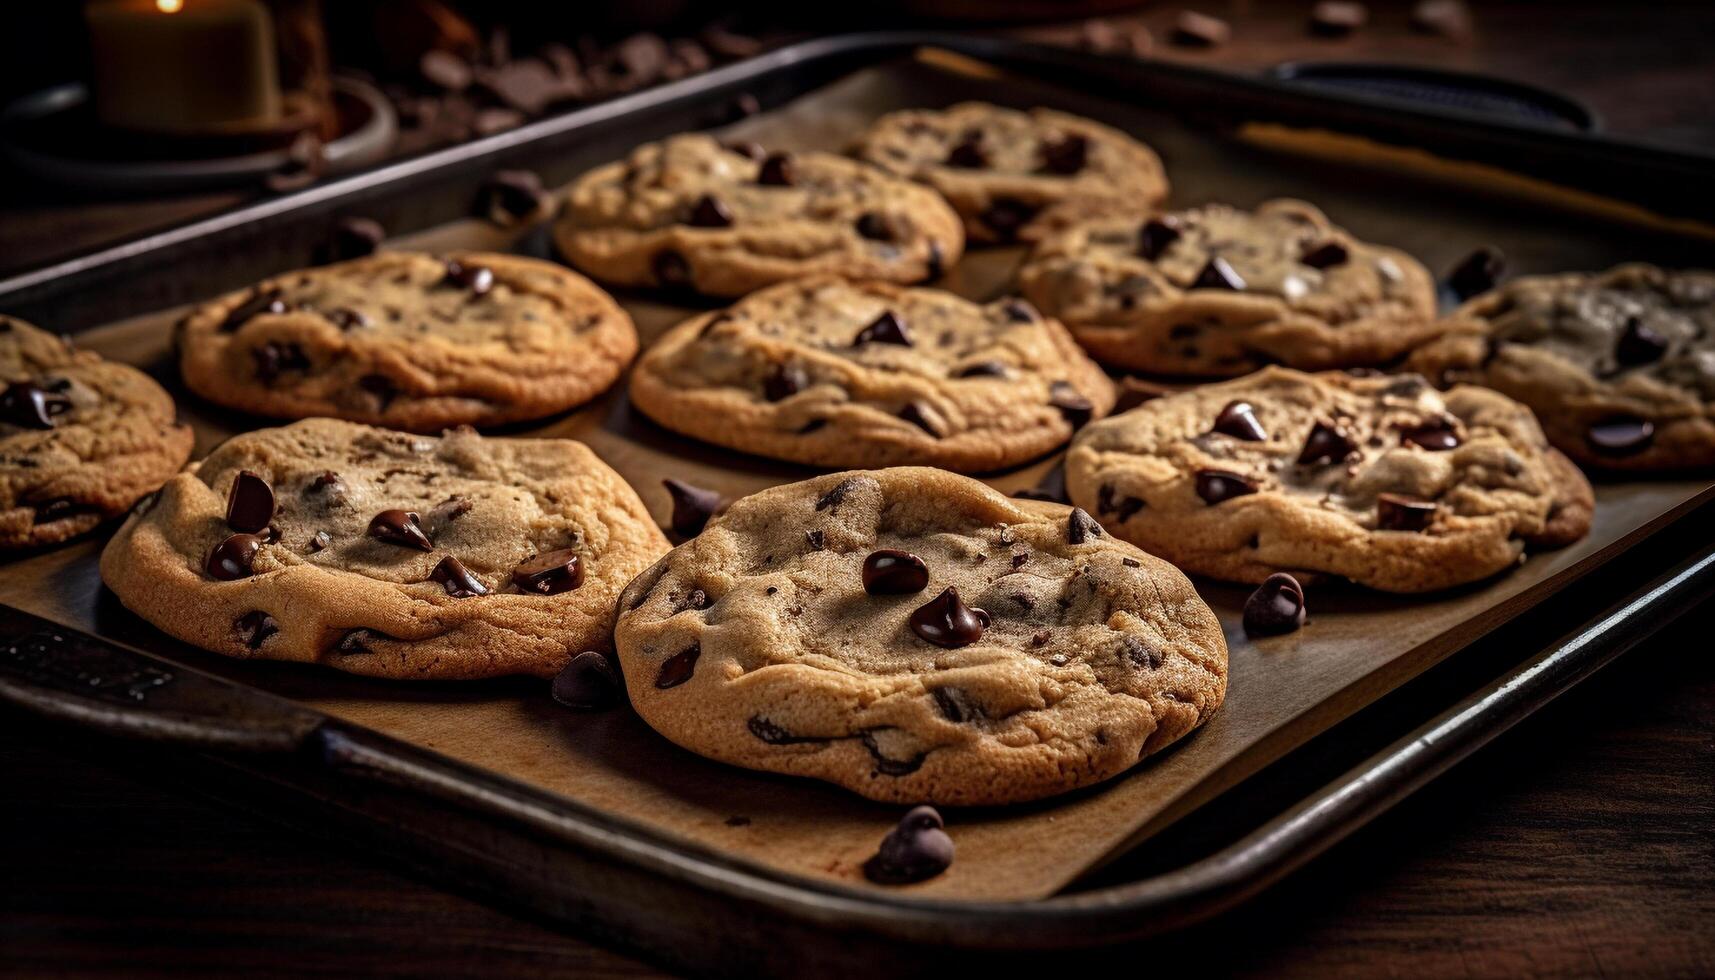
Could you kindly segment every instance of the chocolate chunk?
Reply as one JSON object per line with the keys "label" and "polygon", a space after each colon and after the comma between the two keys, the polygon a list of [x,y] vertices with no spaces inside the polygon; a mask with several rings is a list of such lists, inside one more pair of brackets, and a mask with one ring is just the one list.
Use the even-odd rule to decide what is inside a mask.
{"label": "chocolate chunk", "polygon": [[895,237],[893,230],[886,216],[876,212],[869,212],[860,216],[855,226],[857,231],[863,238],[876,241],[889,242],[893,241]]}
{"label": "chocolate chunk", "polygon": [[371,320],[365,313],[349,308],[341,307],[328,311],[327,318],[337,327],[344,331],[365,328],[371,325]]}
{"label": "chocolate chunk", "polygon": [[512,581],[523,592],[540,595],[554,595],[577,589],[583,582],[585,573],[582,559],[574,549],[561,549],[540,554],[518,565],[511,574]]}
{"label": "chocolate chunk", "polygon": [[1586,441],[1593,450],[1603,455],[1619,457],[1633,455],[1646,449],[1653,441],[1656,426],[1649,420],[1633,416],[1611,416],[1591,425],[1586,434]]}
{"label": "chocolate chunk", "polygon": [[617,673],[608,657],[599,651],[584,651],[577,654],[554,678],[551,685],[551,697],[560,704],[577,711],[599,711],[608,709],[618,703],[620,684]]}
{"label": "chocolate chunk", "polygon": [[445,282],[468,290],[475,296],[483,296],[491,290],[494,284],[494,275],[491,269],[484,266],[468,265],[456,259],[449,259],[446,263]]}
{"label": "chocolate chunk", "polygon": [[849,492],[857,485],[857,478],[853,477],[841,481],[819,498],[814,509],[819,512],[825,509],[838,506]]}
{"label": "chocolate chunk", "polygon": [[64,498],[57,498],[43,502],[31,504],[34,510],[33,523],[38,526],[85,514],[96,512],[94,507]]}
{"label": "chocolate chunk", "polygon": [[55,423],[55,417],[71,409],[71,402],[65,396],[49,391],[28,381],[9,384],[0,395],[0,421],[24,428],[43,430],[53,429]]}
{"label": "chocolate chunk", "polygon": [[460,92],[469,87],[474,77],[471,67],[464,59],[446,50],[431,49],[424,52],[419,60],[419,70],[423,78],[431,84],[448,92]]}
{"label": "chocolate chunk", "polygon": [[984,610],[967,606],[961,599],[955,586],[948,586],[943,592],[914,611],[909,618],[910,627],[919,637],[935,645],[947,648],[957,648],[977,642],[990,622],[990,617]]}
{"label": "chocolate chunk", "polygon": [[1138,251],[1140,257],[1153,261],[1159,258],[1164,251],[1181,237],[1180,223],[1177,218],[1164,216],[1149,218],[1140,228]]}
{"label": "chocolate chunk", "polygon": [[276,289],[268,290],[253,290],[249,297],[232,310],[219,326],[219,332],[232,332],[255,317],[264,314],[277,315],[287,313],[287,306],[280,291]]}
{"label": "chocolate chunk", "polygon": [[1179,13],[1174,23],[1171,38],[1179,46],[1211,48],[1223,45],[1231,38],[1231,28],[1226,21],[1194,11],[1184,10]]}
{"label": "chocolate chunk", "polygon": [[933,878],[949,868],[954,858],[954,844],[944,830],[942,818],[931,806],[920,806],[909,811],[896,827],[885,836],[876,854],[864,863],[864,874],[870,881],[880,884],[911,884]]}
{"label": "chocolate chunk", "polygon": [[1043,168],[1051,173],[1063,175],[1073,175],[1083,170],[1087,162],[1089,147],[1089,141],[1084,135],[1070,134],[1059,140],[1042,144]]}
{"label": "chocolate chunk", "polygon": [[733,217],[731,211],[715,197],[705,194],[696,201],[691,211],[688,222],[692,227],[715,228],[724,228],[733,225]]}
{"label": "chocolate chunk", "polygon": [[903,407],[898,414],[901,419],[914,425],[933,437],[939,438],[943,435],[938,429],[937,423],[933,421],[924,406],[916,402],[912,402]]}
{"label": "chocolate chunk", "polygon": [[474,505],[470,499],[466,497],[454,495],[434,505],[429,512],[429,522],[438,527],[448,524],[458,519],[471,511]]}
{"label": "chocolate chunk", "polygon": [[1322,0],[1313,6],[1310,19],[1311,33],[1326,37],[1341,37],[1349,35],[1365,24],[1368,18],[1368,8],[1362,3],[1345,0]]}
{"label": "chocolate chunk", "polygon": [[226,523],[235,531],[250,533],[262,531],[272,521],[276,507],[275,495],[267,481],[252,471],[242,470],[234,480],[229,490],[226,513]]}
{"label": "chocolate chunk", "polygon": [[1401,430],[1401,438],[1404,443],[1411,444],[1432,452],[1448,451],[1459,446],[1461,441],[1451,420],[1442,418],[1427,420],[1418,426]]}
{"label": "chocolate chunk", "polygon": [[1005,377],[1009,374],[1006,365],[998,361],[990,360],[970,365],[959,370],[956,377],[962,378],[983,377]]}
{"label": "chocolate chunk", "polygon": [[1241,291],[1247,287],[1245,282],[1221,256],[1212,256],[1202,268],[1191,285],[1191,288],[1210,289],[1219,289]]}
{"label": "chocolate chunk", "polygon": [[1127,662],[1137,668],[1151,670],[1159,669],[1165,661],[1163,654],[1135,636],[1127,634],[1121,638],[1118,653]]}
{"label": "chocolate chunk", "polygon": [[1432,502],[1415,500],[1395,494],[1383,493],[1377,497],[1377,528],[1383,530],[1410,531],[1422,531],[1430,525],[1438,506]]}
{"label": "chocolate chunk", "polygon": [[671,478],[662,480],[670,495],[673,506],[670,524],[673,531],[684,538],[691,538],[701,533],[710,518],[720,510],[723,503],[723,496],[716,491],[702,488]]}
{"label": "chocolate chunk", "polygon": [[353,216],[340,219],[321,250],[322,256],[327,262],[338,262],[373,255],[385,238],[385,230],[381,224],[370,218]]}
{"label": "chocolate chunk", "polygon": [[447,555],[442,558],[432,571],[430,577],[432,581],[442,584],[447,594],[455,598],[468,598],[487,594],[487,590],[455,556]]}
{"label": "chocolate chunk", "polygon": [[1238,399],[1227,404],[1219,413],[1213,427],[1213,431],[1245,441],[1267,441],[1267,434],[1255,417],[1253,405]]}
{"label": "chocolate chunk", "polygon": [[1098,491],[1098,513],[1103,514],[1116,513],[1118,521],[1124,522],[1146,507],[1145,501],[1137,497],[1129,495],[1116,501],[1116,488],[1110,484],[1103,484]]}
{"label": "chocolate chunk", "polygon": [[820,551],[825,549],[825,543],[824,532],[819,529],[807,530],[804,535],[809,550],[814,551]]}
{"label": "chocolate chunk", "polygon": [[262,538],[254,534],[238,533],[227,537],[212,548],[205,561],[205,571],[213,578],[230,581],[246,577],[252,574],[253,562],[263,542]]}
{"label": "chocolate chunk", "polygon": [[1313,426],[1297,459],[1298,464],[1305,465],[1326,462],[1341,462],[1356,450],[1356,446],[1344,431],[1318,420]]}
{"label": "chocolate chunk", "polygon": [[1616,343],[1615,360],[1623,366],[1635,366],[1660,360],[1669,349],[1669,341],[1656,331],[1647,326],[1635,315],[1627,318],[1623,332]]}
{"label": "chocolate chunk", "polygon": [[918,771],[926,756],[921,754],[909,759],[902,760],[890,758],[883,754],[877,741],[871,732],[865,732],[861,737],[862,743],[872,757],[876,772],[890,776],[902,776]]}
{"label": "chocolate chunk", "polygon": [[966,169],[978,169],[988,166],[988,154],[981,142],[980,135],[973,135],[966,138],[952,148],[949,152],[945,162],[947,166]]}
{"label": "chocolate chunk", "polygon": [[980,220],[1004,240],[1009,241],[1017,237],[1018,232],[1037,214],[1037,206],[1012,198],[997,198],[982,214]]}
{"label": "chocolate chunk", "polygon": [[317,531],[306,544],[306,551],[309,553],[315,553],[323,550],[328,547],[331,542],[331,536],[325,531]]}
{"label": "chocolate chunk", "polygon": [[1049,406],[1058,410],[1074,429],[1080,428],[1092,419],[1094,411],[1094,405],[1067,381],[1055,381],[1050,386]]}
{"label": "chocolate chunk", "polygon": [[684,608],[696,610],[706,609],[710,604],[710,600],[706,591],[702,589],[693,589],[686,596],[684,602]]}
{"label": "chocolate chunk", "polygon": [[663,250],[655,255],[651,264],[652,272],[658,284],[665,287],[678,288],[688,287],[692,281],[692,272],[688,261],[678,252],[671,250]]}
{"label": "chocolate chunk", "polygon": [[1081,544],[1092,538],[1101,536],[1105,533],[1098,521],[1082,508],[1073,507],[1068,516],[1066,538],[1069,544]]}
{"label": "chocolate chunk", "polygon": [[307,492],[326,493],[330,498],[342,496],[345,488],[344,483],[340,476],[333,471],[329,470],[315,476],[307,487]]}
{"label": "chocolate chunk", "polygon": [[1325,269],[1342,265],[1349,260],[1348,248],[1339,242],[1329,241],[1311,247],[1302,254],[1299,260],[1304,265],[1318,269]]}
{"label": "chocolate chunk", "polygon": [[1463,301],[1494,288],[1502,273],[1504,266],[1504,256],[1497,248],[1485,246],[1475,250],[1454,267],[1448,275],[1447,286],[1459,300]]}
{"label": "chocolate chunk", "polygon": [[985,717],[985,713],[981,705],[967,692],[961,688],[944,686],[933,690],[932,696],[943,717],[954,723],[964,723]]}
{"label": "chocolate chunk", "polygon": [[478,211],[498,224],[506,225],[532,216],[542,208],[547,196],[540,177],[534,171],[522,169],[509,169],[495,172],[485,182],[478,194]]}
{"label": "chocolate chunk", "polygon": [[335,644],[335,651],[343,655],[363,654],[372,652],[371,642],[378,639],[393,639],[380,631],[366,628],[358,628],[347,631]]}
{"label": "chocolate chunk", "polygon": [[243,644],[250,650],[259,649],[268,638],[279,632],[279,626],[276,620],[263,610],[252,610],[239,617],[234,623],[234,630]]}
{"label": "chocolate chunk", "polygon": [[889,549],[882,549],[867,555],[862,567],[862,582],[866,592],[871,595],[900,595],[918,593],[928,586],[929,575],[926,565],[920,557],[905,551]]}
{"label": "chocolate chunk", "polygon": [[274,381],[281,373],[288,371],[307,371],[310,365],[301,347],[296,343],[278,343],[269,341],[251,350],[258,379],[265,383]]}
{"label": "chocolate chunk", "polygon": [[767,156],[767,152],[760,144],[750,141],[737,141],[724,144],[724,148],[728,151],[739,155],[751,160],[760,162]]}
{"label": "chocolate chunk", "polygon": [[1306,609],[1301,584],[1292,576],[1285,573],[1271,574],[1249,597],[1243,606],[1243,625],[1247,636],[1264,636],[1292,632],[1303,626],[1306,621]]}
{"label": "chocolate chunk", "polygon": [[854,347],[870,343],[885,343],[911,347],[913,343],[904,321],[890,310],[884,312],[857,334],[852,343]]}
{"label": "chocolate chunk", "polygon": [[401,509],[389,509],[376,514],[372,519],[368,528],[369,536],[391,544],[426,551],[434,549],[432,543],[421,527],[419,514]]}
{"label": "chocolate chunk", "polygon": [[700,656],[700,644],[694,642],[683,651],[669,658],[661,665],[655,683],[656,688],[665,689],[675,687],[688,681],[693,675],[696,663]]}
{"label": "chocolate chunk", "polygon": [[1037,321],[1039,317],[1034,307],[1026,300],[1019,298],[1010,298],[1003,303],[1002,311],[1010,322],[1017,323],[1032,323]]}
{"label": "chocolate chunk", "polygon": [[769,402],[778,402],[807,388],[810,382],[806,372],[802,366],[796,363],[789,362],[775,367],[764,383],[764,393]]}
{"label": "chocolate chunk", "polygon": [[764,186],[793,186],[795,182],[795,168],[789,153],[772,153],[762,161],[757,178],[757,183]]}
{"label": "chocolate chunk", "polygon": [[1246,476],[1234,472],[1211,469],[1202,469],[1195,474],[1195,492],[1208,504],[1215,505],[1237,497],[1253,494],[1259,490],[1258,485]]}

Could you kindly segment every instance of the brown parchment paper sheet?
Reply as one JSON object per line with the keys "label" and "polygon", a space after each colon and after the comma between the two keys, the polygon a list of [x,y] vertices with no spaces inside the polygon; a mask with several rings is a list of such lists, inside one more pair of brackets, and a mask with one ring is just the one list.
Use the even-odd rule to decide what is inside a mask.
{"label": "brown parchment paper sheet", "polygon": [[[1032,806],[947,813],[959,856],[949,873],[903,893],[934,898],[1014,900],[1045,896],[1389,690],[1620,549],[1709,490],[1707,481],[1601,484],[1594,533],[1575,547],[1535,557],[1498,581],[1429,598],[1396,598],[1336,589],[1311,594],[1312,625],[1297,634],[1252,644],[1237,625],[1244,589],[1198,583],[1224,623],[1232,654],[1227,704],[1201,732],[1103,787]],[[127,613],[97,581],[98,537],[0,568],[0,597],[19,608],[144,647],[586,804],[680,840],[793,874],[868,888],[857,869],[901,812],[820,784],[719,766],[665,742],[625,709],[587,717],[556,708],[542,684],[512,680],[470,685],[412,685],[372,681],[303,666],[231,661],[183,647]],[[1160,150],[1167,163],[1176,205],[1219,199],[1247,206],[1280,194],[1312,199],[1361,237],[1402,247],[1442,270],[1479,243],[1498,244],[1518,272],[1598,267],[1630,257],[1682,262],[1695,245],[1616,220],[1495,191],[1465,174],[1400,173],[1348,158],[1319,158],[1197,131],[1148,109],[1145,93],[1078,93],[950,64],[919,61],[865,69],[776,111],[732,127],[733,134],[778,147],[840,149],[882,110],[979,98],[1022,106],[1044,104],[1100,118],[1138,134]],[[810,470],[705,447],[657,428],[630,409],[622,387],[583,411],[507,433],[583,439],[635,486],[663,522],[671,510],[660,479],[671,476],[738,494],[810,475]],[[180,311],[169,309],[78,335],[81,345],[147,367],[171,389],[199,433],[199,455],[236,428],[265,425],[199,402],[178,384],[168,348],[170,326]],[[389,243],[420,248],[483,247],[541,250],[543,235],[466,221]],[[1002,294],[1020,253],[996,249],[975,254],[950,273],[945,285],[979,299]],[[646,342],[686,312],[643,297],[625,295]],[[990,478],[1004,491],[1034,485],[1052,459]]]}

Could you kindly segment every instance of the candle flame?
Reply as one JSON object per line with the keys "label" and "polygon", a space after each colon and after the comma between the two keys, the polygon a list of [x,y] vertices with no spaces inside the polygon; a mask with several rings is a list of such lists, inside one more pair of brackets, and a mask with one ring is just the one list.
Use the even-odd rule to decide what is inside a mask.
{"label": "candle flame", "polygon": [[171,14],[179,12],[183,6],[184,0],[155,0],[157,8],[163,13]]}

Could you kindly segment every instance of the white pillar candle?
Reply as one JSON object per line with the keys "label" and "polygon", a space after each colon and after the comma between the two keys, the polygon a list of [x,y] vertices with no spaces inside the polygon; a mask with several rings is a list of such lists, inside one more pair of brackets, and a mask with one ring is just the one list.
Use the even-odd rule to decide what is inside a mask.
{"label": "white pillar candle", "polygon": [[277,74],[274,29],[268,10],[259,0],[93,0],[84,8],[92,43],[94,98],[98,118],[108,124],[132,129],[176,133],[207,132],[269,124],[281,118],[281,94]]}

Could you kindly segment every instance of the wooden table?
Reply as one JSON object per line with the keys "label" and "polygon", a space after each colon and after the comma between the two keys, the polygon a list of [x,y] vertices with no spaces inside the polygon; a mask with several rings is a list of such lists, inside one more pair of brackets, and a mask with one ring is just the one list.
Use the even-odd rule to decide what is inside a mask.
{"label": "wooden table", "polygon": [[[1715,975],[1715,664],[1708,637],[1714,603],[1677,624],[1261,899],[1188,935],[1115,955],[1116,968],[1308,977],[1393,975]],[[133,758],[16,713],[0,710],[0,890],[0,974],[297,975],[314,971],[385,974],[642,976],[656,972],[647,964],[409,877],[333,839],[312,836],[199,797],[197,789],[126,770]],[[1478,4],[1478,34],[1462,45],[1409,33],[1404,4],[1376,5],[1372,26],[1347,41],[1311,40],[1302,28],[1308,3],[1234,3],[1201,6],[1234,19],[1235,40],[1220,52],[1186,52],[1163,43],[1175,8],[1150,7],[1141,16],[1164,55],[1245,70],[1296,58],[1395,59],[1494,72],[1559,88],[1593,103],[1617,134],[1674,142],[1715,144],[1715,78],[1705,60],[1715,45],[1715,21],[1702,4]],[[109,206],[20,227],[8,217],[8,240],[64,243],[68,229],[90,237],[122,226]],[[1035,36],[1072,36],[1070,27],[1029,29]]]}

